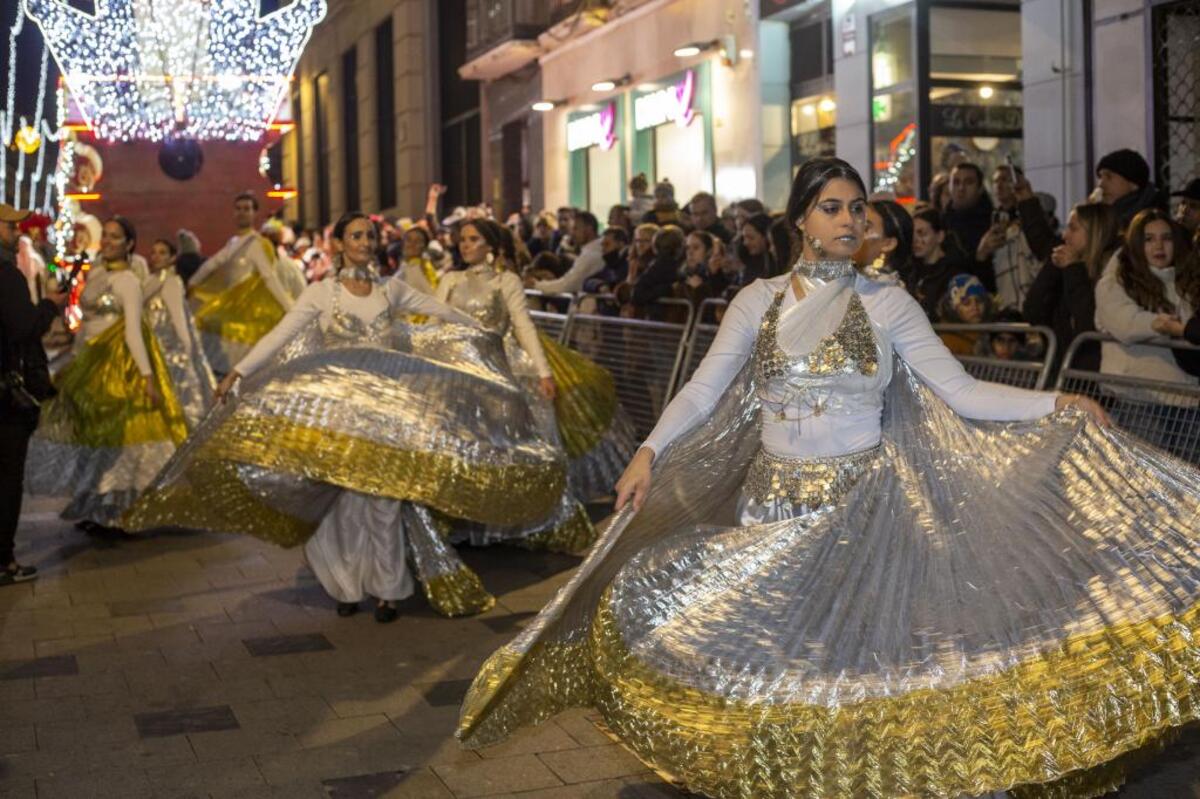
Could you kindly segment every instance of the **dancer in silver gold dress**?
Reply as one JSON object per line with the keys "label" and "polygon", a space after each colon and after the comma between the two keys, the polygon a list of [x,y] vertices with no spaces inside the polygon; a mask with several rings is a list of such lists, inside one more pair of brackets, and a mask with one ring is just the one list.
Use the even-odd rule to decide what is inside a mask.
{"label": "dancer in silver gold dress", "polygon": [[26,490],[32,494],[72,497],[62,517],[80,520],[79,527],[90,534],[117,538],[121,531],[112,526],[156,475],[187,436],[187,426],[159,343],[143,315],[143,279],[135,254],[136,234],[133,225],[119,215],[104,222],[100,255],[90,272],[79,302],[83,315],[72,360],[54,378],[59,395],[42,406],[39,428],[32,439],[26,467]]}
{"label": "dancer in silver gold dress", "polygon": [[[394,279],[380,284],[373,259],[379,235],[370,219],[359,213],[345,215],[334,228],[339,251],[337,275],[309,287],[277,327],[259,341],[217,388],[222,399],[240,384],[238,399],[220,404],[130,512],[125,524],[131,529],[166,526],[245,532],[288,547],[304,543],[307,561],[346,616],[369,594],[377,599],[376,618],[383,623],[396,618],[396,602],[410,595],[419,581],[434,608],[447,616],[485,611],[494,601],[445,540],[451,525],[460,522],[499,527],[534,524],[554,513],[566,488],[566,463],[560,449],[539,435],[539,427],[505,361],[500,339],[462,314]],[[455,323],[416,331],[395,322],[410,313]]]}
{"label": "dancer in silver gold dress", "polygon": [[611,495],[613,485],[636,448],[633,427],[619,403],[612,376],[595,362],[536,330],[527,307],[522,283],[515,270],[516,255],[513,232],[489,220],[472,220],[463,224],[459,232],[460,252],[468,268],[442,276],[436,291],[437,298],[470,314],[486,327],[505,336],[506,350],[514,372],[528,386],[535,387],[554,404],[539,404],[531,395],[531,401],[547,413],[546,420],[568,454],[571,492],[580,502]]}
{"label": "dancer in silver gold dress", "polygon": [[593,706],[636,754],[697,792],[716,797],[963,797],[1010,789],[1056,796],[1095,796],[1119,782],[1121,769],[1173,727],[1200,716],[1200,555],[1200,473],[1112,428],[1100,407],[1084,398],[991,385],[971,379],[935,335],[920,308],[894,280],[878,280],[852,267],[866,219],[865,188],[851,166],[837,159],[814,159],[796,177],[787,213],[806,243],[791,274],[754,283],[736,296],[696,376],[672,402],[619,483],[618,510],[582,567],[529,627],[485,664],[464,701],[459,734],[470,745],[486,745],[571,706]]}
{"label": "dancer in silver gold dress", "polygon": [[149,273],[142,282],[146,321],[161,346],[176,394],[183,409],[189,428],[195,428],[212,405],[215,381],[186,300],[184,283],[175,270],[176,246],[171,242],[161,238],[153,243],[149,260]]}

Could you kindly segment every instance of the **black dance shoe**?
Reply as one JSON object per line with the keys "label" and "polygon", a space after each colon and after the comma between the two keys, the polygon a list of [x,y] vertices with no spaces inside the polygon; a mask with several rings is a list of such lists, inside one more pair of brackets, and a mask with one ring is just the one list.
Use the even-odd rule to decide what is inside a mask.
{"label": "black dance shoe", "polygon": [[354,602],[339,602],[337,605],[337,614],[341,617],[349,617],[357,613],[359,608],[358,603]]}
{"label": "black dance shoe", "polygon": [[398,611],[395,606],[387,604],[381,604],[376,607],[374,615],[377,623],[384,624],[393,622],[397,617]]}

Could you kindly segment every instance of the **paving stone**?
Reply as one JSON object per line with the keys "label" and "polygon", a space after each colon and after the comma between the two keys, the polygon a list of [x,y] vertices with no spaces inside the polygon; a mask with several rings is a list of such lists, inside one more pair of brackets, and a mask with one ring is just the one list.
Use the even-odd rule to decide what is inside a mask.
{"label": "paving stone", "polygon": [[408,774],[404,771],[389,771],[385,772],[324,780],[323,784],[329,799],[368,799],[372,797],[393,796],[392,791],[405,781]]}
{"label": "paving stone", "polygon": [[432,707],[455,706],[460,706],[471,684],[472,680],[449,680],[422,687],[424,698]]}
{"label": "paving stone", "polygon": [[37,750],[37,743],[36,728],[29,724],[22,724],[10,725],[6,724],[0,727],[0,754],[6,755]]}
{"label": "paving stone", "polygon": [[83,796],[92,799],[139,799],[157,796],[144,772],[115,765],[109,769],[87,771],[74,769],[56,774],[38,777],[36,781],[38,799],[78,799]]}
{"label": "paving stone", "polygon": [[561,728],[552,721],[547,721],[533,728],[521,730],[503,743],[479,750],[479,754],[484,758],[496,758],[516,755],[558,751],[578,748],[579,744]]}
{"label": "paving stone", "polygon": [[323,634],[317,633],[274,636],[246,639],[243,642],[250,654],[256,657],[288,655],[300,653],[333,650],[333,646]]}
{"label": "paving stone", "polygon": [[496,634],[514,634],[524,627],[526,623],[538,614],[531,612],[517,612],[503,615],[498,615],[481,618],[477,620]]}
{"label": "paving stone", "polygon": [[626,749],[617,744],[544,753],[537,755],[564,783],[588,782],[622,777],[647,771],[647,767]]}
{"label": "paving stone", "polygon": [[202,762],[216,762],[238,758],[292,751],[298,750],[301,746],[293,734],[269,729],[255,728],[257,729],[234,729],[189,733],[188,737],[197,759]]}
{"label": "paving stone", "polygon": [[254,760],[248,756],[166,768],[162,767],[147,769],[146,776],[156,796],[193,795],[207,797],[211,795],[226,796],[237,791],[265,787],[265,782]]}
{"label": "paving stone", "polygon": [[53,656],[41,657],[29,660],[7,663],[0,663],[0,680],[11,680],[29,678],[77,675],[80,671],[77,660],[74,654],[66,654]]}
{"label": "paving stone", "polygon": [[443,781],[456,797],[470,797],[501,793],[511,793],[546,788],[561,785],[561,781],[534,755],[522,755],[513,757],[484,760],[473,763],[437,765],[432,770]]}
{"label": "paving stone", "polygon": [[227,705],[212,707],[139,714],[134,717],[141,738],[172,736],[198,732],[238,729],[239,724],[231,708]]}
{"label": "paving stone", "polygon": [[583,709],[571,709],[554,717],[553,721],[564,730],[581,746],[598,746],[612,743],[613,739],[597,726],[599,716]]}

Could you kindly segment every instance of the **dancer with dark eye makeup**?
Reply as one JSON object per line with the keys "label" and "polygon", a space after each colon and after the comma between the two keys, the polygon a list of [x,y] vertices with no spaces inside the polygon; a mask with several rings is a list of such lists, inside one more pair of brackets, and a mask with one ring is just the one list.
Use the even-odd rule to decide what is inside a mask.
{"label": "dancer with dark eye makeup", "polygon": [[[786,216],[804,243],[788,274],[751,283],[732,302],[704,362],[667,408],[618,483],[617,508],[584,564],[532,624],[486,662],[464,701],[458,735],[468,746],[488,745],[571,706],[591,706],[634,753],[693,792],[715,797],[977,797],[1010,790],[1092,797],[1110,789],[1129,760],[1197,716],[1200,618],[1200,472],[1113,428],[1101,406],[1084,397],[997,385],[973,379],[945,347],[917,303],[888,271],[854,266],[870,217],[864,184],[850,165],[834,157],[807,161],[795,178]],[[886,260],[904,234],[894,225],[870,261]]]}

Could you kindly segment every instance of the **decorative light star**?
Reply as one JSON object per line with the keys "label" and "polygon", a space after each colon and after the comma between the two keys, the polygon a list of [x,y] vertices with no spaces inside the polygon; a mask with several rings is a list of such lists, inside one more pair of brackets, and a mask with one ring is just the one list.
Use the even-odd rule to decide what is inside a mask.
{"label": "decorative light star", "polygon": [[110,140],[162,140],[170,136],[202,139],[255,140],[260,138],[280,106],[291,75],[314,26],[326,15],[326,0],[299,0],[260,18],[257,3],[246,0],[95,0],[95,16],[75,9],[62,0],[23,0],[25,13],[38,24],[64,76],[72,96],[98,137]]}

